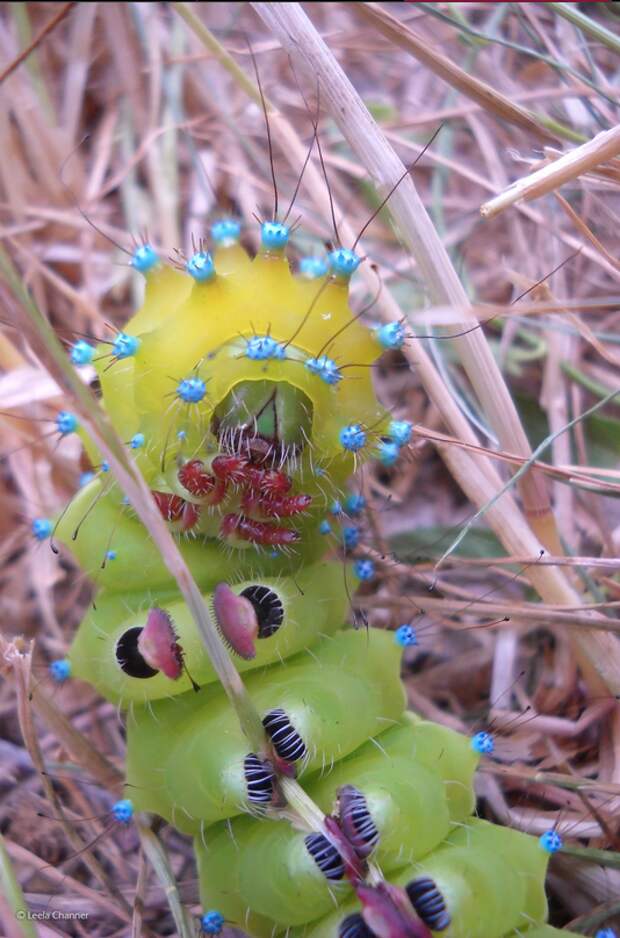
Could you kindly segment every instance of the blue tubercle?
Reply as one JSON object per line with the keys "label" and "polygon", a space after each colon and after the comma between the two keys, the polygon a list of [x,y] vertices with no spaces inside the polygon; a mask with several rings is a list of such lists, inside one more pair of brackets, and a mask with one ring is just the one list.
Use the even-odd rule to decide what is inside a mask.
{"label": "blue tubercle", "polygon": [[345,509],[348,514],[353,517],[362,513],[366,505],[366,500],[362,494],[352,494],[345,500]]}
{"label": "blue tubercle", "polygon": [[211,226],[211,235],[215,243],[222,246],[229,246],[235,243],[239,240],[241,229],[240,223],[233,219],[220,219]]}
{"label": "blue tubercle", "polygon": [[105,559],[108,561],[112,561],[116,559],[117,557],[117,551],[114,549],[110,549],[106,551]]}
{"label": "blue tubercle", "polygon": [[270,336],[266,335],[255,335],[246,341],[246,356],[252,360],[262,361],[272,359],[282,360],[286,358],[286,350],[283,344],[278,342]]}
{"label": "blue tubercle", "polygon": [[199,283],[203,283],[212,279],[215,275],[215,268],[213,260],[209,252],[200,251],[193,254],[188,260],[185,266],[186,270],[195,281]]}
{"label": "blue tubercle", "polygon": [[360,424],[355,423],[346,426],[341,429],[339,436],[340,442],[344,449],[353,452],[357,452],[365,446],[367,441],[367,433]]}
{"label": "blue tubercle", "polygon": [[548,853],[553,854],[559,851],[563,845],[562,837],[556,830],[550,830],[543,833],[539,839],[540,846]]}
{"label": "blue tubercle", "polygon": [[57,414],[55,422],[57,431],[63,436],[70,434],[76,431],[79,426],[79,422],[77,418],[73,413],[66,411],[61,411]]}
{"label": "blue tubercle", "polygon": [[94,346],[84,340],[78,340],[71,346],[70,359],[73,364],[77,366],[82,366],[90,364],[92,361],[96,350]]}
{"label": "blue tubercle", "polygon": [[111,470],[110,469],[109,461],[105,460],[101,463],[100,470],[103,473],[107,473]]}
{"label": "blue tubercle", "polygon": [[121,799],[112,805],[112,813],[115,820],[123,824],[129,824],[133,817],[134,811],[133,803],[128,799]]}
{"label": "blue tubercle", "polygon": [[136,354],[140,346],[141,341],[138,337],[130,335],[124,332],[120,331],[116,336],[112,345],[112,356],[120,360],[131,357]]}
{"label": "blue tubercle", "polygon": [[411,422],[404,420],[392,420],[387,431],[389,438],[400,447],[408,444],[411,439],[413,431],[413,426]]}
{"label": "blue tubercle", "polygon": [[288,226],[282,223],[275,221],[264,221],[261,226],[261,242],[263,246],[268,249],[277,250],[284,248],[288,242],[290,231]]}
{"label": "blue tubercle", "polygon": [[49,672],[52,679],[57,683],[63,683],[71,677],[71,664],[68,658],[52,661],[49,666]]}
{"label": "blue tubercle", "polygon": [[404,648],[417,645],[418,642],[416,629],[410,624],[402,624],[395,632],[395,640],[398,645]]}
{"label": "blue tubercle", "polygon": [[79,480],[79,487],[82,488],[89,484],[95,477],[95,473],[91,471],[85,471],[80,475]]}
{"label": "blue tubercle", "polygon": [[403,346],[406,336],[405,331],[401,323],[395,322],[391,322],[380,326],[375,330],[376,338],[383,348],[388,349],[399,349]]}
{"label": "blue tubercle", "polygon": [[375,576],[375,566],[372,560],[368,559],[358,559],[353,566],[353,571],[356,577],[362,581],[369,581]]}
{"label": "blue tubercle", "polygon": [[323,258],[309,256],[301,258],[299,265],[299,271],[301,275],[309,279],[316,279],[325,276],[329,269],[327,261]]}
{"label": "blue tubercle", "polygon": [[483,731],[474,734],[471,740],[471,746],[474,751],[480,754],[490,755],[494,752],[495,746],[493,737],[490,733]]}
{"label": "blue tubercle", "polygon": [[219,935],[221,932],[225,923],[224,917],[218,910],[210,910],[201,916],[200,925],[202,932],[206,935]]}
{"label": "blue tubercle", "polygon": [[378,447],[378,457],[382,464],[386,466],[391,466],[395,464],[400,454],[400,446],[396,443],[390,440],[382,440]]}
{"label": "blue tubercle", "polygon": [[139,449],[143,447],[145,442],[145,437],[143,433],[136,433],[129,442],[130,449]]}
{"label": "blue tubercle", "polygon": [[205,397],[206,391],[206,384],[202,379],[195,377],[190,377],[180,381],[177,387],[177,396],[183,401],[187,403],[198,403]]}
{"label": "blue tubercle", "polygon": [[306,359],[305,366],[311,373],[321,378],[327,385],[335,385],[341,381],[343,376],[335,361],[323,354],[317,358],[313,357]]}
{"label": "blue tubercle", "polygon": [[348,279],[357,269],[362,259],[352,251],[344,248],[337,248],[328,255],[329,268],[334,275]]}
{"label": "blue tubercle", "polygon": [[44,518],[37,518],[32,521],[31,529],[32,533],[36,540],[43,541],[52,535],[53,528],[53,524],[51,520]]}
{"label": "blue tubercle", "polygon": [[142,273],[145,274],[154,268],[158,264],[160,259],[158,254],[150,244],[145,244],[137,247],[132,256],[130,263],[133,268]]}
{"label": "blue tubercle", "polygon": [[598,930],[595,935],[595,938],[617,938],[617,934],[615,930],[611,928],[604,928]]}
{"label": "blue tubercle", "polygon": [[321,521],[319,528],[319,533],[323,535],[329,535],[332,531],[332,527],[330,523],[327,519]]}
{"label": "blue tubercle", "polygon": [[342,504],[339,500],[335,500],[331,505],[329,510],[332,515],[338,516],[343,514],[343,508]]}
{"label": "blue tubercle", "polygon": [[358,545],[360,541],[360,531],[358,527],[354,526],[345,526],[342,531],[343,537],[343,541],[345,550],[354,550]]}

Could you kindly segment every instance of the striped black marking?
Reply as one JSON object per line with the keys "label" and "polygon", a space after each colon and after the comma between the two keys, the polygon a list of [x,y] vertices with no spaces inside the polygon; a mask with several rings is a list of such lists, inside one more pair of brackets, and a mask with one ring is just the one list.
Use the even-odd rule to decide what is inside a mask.
{"label": "striped black marking", "polygon": [[448,928],[451,922],[451,917],[446,907],[444,898],[434,881],[428,877],[421,877],[412,881],[405,887],[409,900],[420,919],[433,931],[442,931]]}
{"label": "striped black marking", "polygon": [[257,617],[258,627],[258,638],[262,639],[270,637],[278,630],[284,619],[284,610],[282,602],[278,594],[267,585],[256,584],[245,588],[240,595],[249,600],[254,608]]}
{"label": "striped black marking", "polygon": [[262,720],[264,728],[269,736],[278,755],[287,762],[294,762],[306,756],[306,747],[302,738],[292,725],[285,711],[279,707],[268,712]]}
{"label": "striped black marking", "polygon": [[267,762],[263,762],[255,753],[249,753],[244,760],[244,773],[248,802],[255,804],[269,804],[273,799],[273,793],[275,781],[275,774]]}
{"label": "striped black marking", "polygon": [[337,850],[327,839],[323,834],[317,832],[307,835],[304,839],[305,846],[322,873],[328,880],[335,881],[339,880],[343,878],[345,869],[343,859]]}
{"label": "striped black marking", "polygon": [[365,858],[370,854],[379,841],[379,833],[369,810],[364,794],[353,785],[344,785],[338,791],[339,816],[341,829],[360,857]]}
{"label": "striped black marking", "polygon": [[354,913],[349,915],[340,922],[338,930],[338,938],[375,938],[374,934],[367,925],[360,913]]}

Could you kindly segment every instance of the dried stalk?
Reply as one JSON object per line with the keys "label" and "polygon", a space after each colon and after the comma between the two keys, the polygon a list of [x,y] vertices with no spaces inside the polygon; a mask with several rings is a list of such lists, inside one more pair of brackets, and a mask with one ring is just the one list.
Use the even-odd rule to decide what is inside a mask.
{"label": "dried stalk", "polygon": [[500,194],[480,206],[480,214],[486,218],[492,218],[514,204],[543,197],[566,183],[612,159],[620,154],[620,125],[597,134],[594,138],[564,154],[536,171],[514,182]]}
{"label": "dried stalk", "polygon": [[515,104],[495,89],[463,69],[432,46],[427,37],[419,35],[409,26],[401,22],[386,10],[374,3],[365,2],[355,4],[356,10],[388,39],[408,52],[431,71],[467,97],[479,104],[484,110],[493,115],[535,135],[537,138],[555,142],[558,138],[539,123],[534,116],[525,109]]}

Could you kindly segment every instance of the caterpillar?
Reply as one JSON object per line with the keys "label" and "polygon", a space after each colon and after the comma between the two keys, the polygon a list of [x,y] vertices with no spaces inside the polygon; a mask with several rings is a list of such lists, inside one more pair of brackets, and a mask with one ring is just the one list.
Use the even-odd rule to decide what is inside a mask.
{"label": "caterpillar", "polygon": [[[360,502],[347,501],[347,480],[367,459],[397,456],[412,434],[410,424],[392,419],[375,398],[371,365],[405,340],[402,328],[369,328],[348,307],[349,281],[361,259],[345,248],[332,250],[318,276],[292,272],[285,253],[290,228],[275,218],[261,225],[261,248],[253,259],[241,245],[237,228],[230,220],[212,226],[213,252],[202,243],[180,271],[164,263],[147,244],[138,250],[133,263],[147,276],[144,304],[109,346],[75,342],[71,359],[96,364],[104,408],[151,490],[155,506],[178,538],[180,548],[234,658],[265,729],[264,751],[252,751],[219,684],[186,604],[144,530],[107,471],[101,453],[83,436],[95,473],[56,521],[53,537],[71,549],[82,569],[97,581],[96,605],[86,613],[66,659],[66,669],[127,712],[126,796],[137,810],[157,814],[194,839],[203,908],[259,937],[284,932],[308,938],[390,936],[489,938],[520,934],[547,936],[544,879],[549,855],[536,838],[474,819],[473,778],[480,755],[468,738],[406,712],[399,662],[410,632],[343,627],[356,581],[373,577],[372,561],[330,559],[329,547],[357,547],[356,536],[331,540],[334,501],[355,513]],[[281,778],[295,776],[325,818],[323,829],[300,830],[287,821]]]}

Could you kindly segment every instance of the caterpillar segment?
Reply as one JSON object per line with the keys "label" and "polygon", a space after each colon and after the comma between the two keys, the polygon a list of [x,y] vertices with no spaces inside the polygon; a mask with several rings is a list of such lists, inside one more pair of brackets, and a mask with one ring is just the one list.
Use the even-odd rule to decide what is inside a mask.
{"label": "caterpillar segment", "polygon": [[[399,349],[407,337],[399,322],[371,329],[349,307],[348,279],[361,260],[342,247],[293,273],[286,257],[287,227],[276,220],[262,223],[262,248],[252,259],[240,244],[237,223],[227,220],[212,226],[213,255],[203,243],[172,267],[149,255],[135,267],[146,273],[144,304],[121,332],[86,356],[97,368],[103,406],[151,490],[155,508],[167,522],[240,671],[266,731],[264,750],[251,751],[203,648],[195,625],[174,581],[92,443],[83,437],[94,475],[56,521],[53,538],[67,546],[97,587],[96,605],[87,612],[66,658],[66,673],[89,682],[127,713],[126,795],[136,810],[157,814],[194,839],[203,908],[261,938],[285,932],[296,938],[497,938],[520,935],[551,938],[543,887],[548,855],[536,839],[474,819],[474,774],[480,757],[468,738],[406,712],[400,669],[403,637],[374,629],[356,631],[344,626],[354,579],[372,579],[373,563],[360,557],[350,566],[327,555],[334,544],[352,552],[359,544],[359,530],[341,531],[341,523],[360,516],[365,500],[347,493],[347,480],[367,459],[379,457],[390,466],[411,438],[411,424],[392,420],[374,396],[372,366],[385,349]],[[323,830],[299,830],[287,819],[279,775],[296,776],[326,818]]]}

